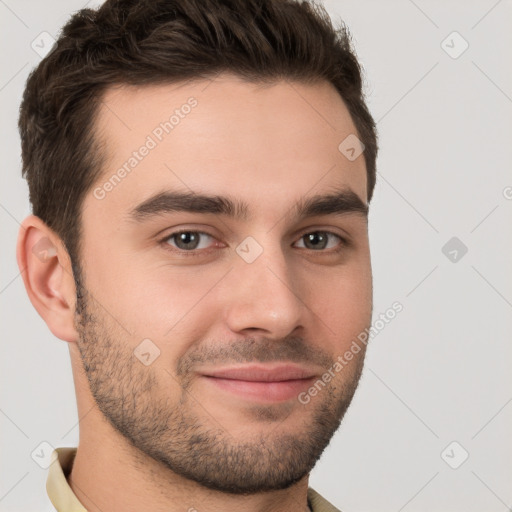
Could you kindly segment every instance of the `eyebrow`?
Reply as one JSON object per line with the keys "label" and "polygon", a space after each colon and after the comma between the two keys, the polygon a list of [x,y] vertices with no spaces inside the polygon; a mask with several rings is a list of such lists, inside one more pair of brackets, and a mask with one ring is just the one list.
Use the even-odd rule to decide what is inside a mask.
{"label": "eyebrow", "polygon": [[[248,204],[236,198],[230,196],[210,195],[193,192],[165,191],[152,196],[131,210],[129,214],[130,219],[137,222],[143,222],[159,215],[176,212],[183,212],[222,215],[237,220],[246,222],[251,220],[250,209]],[[300,198],[290,212],[300,220],[313,216],[357,214],[367,218],[369,208],[356,193],[349,189],[337,189],[331,193]]]}

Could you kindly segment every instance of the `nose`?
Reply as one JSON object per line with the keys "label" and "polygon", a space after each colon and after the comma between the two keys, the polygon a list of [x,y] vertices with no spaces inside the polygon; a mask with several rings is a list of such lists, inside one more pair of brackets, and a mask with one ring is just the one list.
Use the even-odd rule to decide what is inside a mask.
{"label": "nose", "polygon": [[266,248],[255,260],[250,263],[236,253],[234,255],[234,268],[230,271],[228,280],[224,283],[226,296],[225,311],[227,327],[233,332],[240,334],[249,331],[252,336],[257,331],[262,331],[262,335],[269,337],[284,338],[301,326],[305,319],[304,315],[308,312],[304,299],[301,295],[301,284],[297,275],[293,275],[293,270],[280,247]]}

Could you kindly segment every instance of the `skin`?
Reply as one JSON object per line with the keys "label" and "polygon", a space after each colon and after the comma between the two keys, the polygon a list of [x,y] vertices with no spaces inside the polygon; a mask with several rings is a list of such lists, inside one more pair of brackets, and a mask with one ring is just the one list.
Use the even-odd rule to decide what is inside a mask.
{"label": "skin", "polygon": [[[69,343],[80,422],[79,448],[68,483],[88,511],[192,510],[257,512],[305,510],[309,473],[336,430],[354,394],[364,365],[365,347],[305,406],[294,397],[280,402],[262,402],[218,387],[200,375],[202,371],[240,363],[292,361],[305,365],[319,378],[372,322],[372,278],[366,217],[356,214],[314,216],[300,221],[290,213],[299,200],[339,188],[350,189],[367,205],[365,162],[363,156],[350,161],[337,149],[341,141],[357,131],[339,94],[327,81],[311,85],[280,81],[268,86],[254,85],[226,73],[211,81],[152,86],[111,88],[105,93],[95,127],[96,138],[105,143],[105,172],[96,185],[101,187],[155,128],[193,95],[198,105],[119,183],[100,200],[89,190],[83,205],[82,282],[84,297],[78,301],[69,257],[59,237],[36,216],[28,216],[21,227],[16,254],[30,300],[55,336]],[[151,195],[170,189],[232,196],[248,203],[252,219],[244,221],[213,214],[170,212],[135,223],[128,213]],[[162,239],[181,228],[203,232],[196,258],[186,255],[177,238]],[[264,250],[251,264],[240,257],[235,248],[250,235]],[[304,234],[322,231],[349,238],[349,246],[340,246],[340,239],[331,235],[327,246],[305,246]],[[147,366],[133,355],[143,339],[149,339],[160,355]],[[45,260],[35,255],[33,248],[45,238],[54,249]]]}

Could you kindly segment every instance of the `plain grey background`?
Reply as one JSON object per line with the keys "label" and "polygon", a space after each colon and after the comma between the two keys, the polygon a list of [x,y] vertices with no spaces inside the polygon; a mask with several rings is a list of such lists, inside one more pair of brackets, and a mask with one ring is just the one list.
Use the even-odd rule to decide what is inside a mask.
{"label": "plain grey background", "polygon": [[[370,238],[374,279],[374,321],[397,300],[405,309],[370,341],[362,381],[341,427],[311,475],[310,485],[345,512],[366,511],[504,511],[512,508],[512,389],[511,380],[512,274],[510,261],[512,252],[512,2],[508,0],[453,1],[431,0],[328,0],[323,3],[335,21],[341,17],[348,25],[365,72],[369,106],[378,124],[380,139],[377,185],[370,209]],[[28,189],[22,177],[17,119],[19,103],[28,72],[39,63],[45,42],[57,34],[71,13],[85,6],[83,0],[54,1],[0,0],[0,23],[2,42],[0,83],[2,164],[0,192],[1,259],[0,290],[1,337],[0,352],[0,422],[1,436],[0,511],[52,510],[45,489],[46,472],[30,457],[43,441],[53,446],[77,446],[78,420],[67,345],[53,336],[29,302],[15,260],[15,243],[20,221],[29,214]]]}

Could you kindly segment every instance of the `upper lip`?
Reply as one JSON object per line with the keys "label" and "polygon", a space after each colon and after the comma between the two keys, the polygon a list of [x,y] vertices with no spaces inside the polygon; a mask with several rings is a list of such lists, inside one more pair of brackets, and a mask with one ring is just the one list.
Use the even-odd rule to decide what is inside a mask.
{"label": "upper lip", "polygon": [[276,382],[289,380],[306,379],[313,378],[316,374],[308,368],[292,364],[282,364],[273,366],[263,365],[246,365],[226,368],[216,369],[201,372],[204,376],[237,380],[267,382]]}

